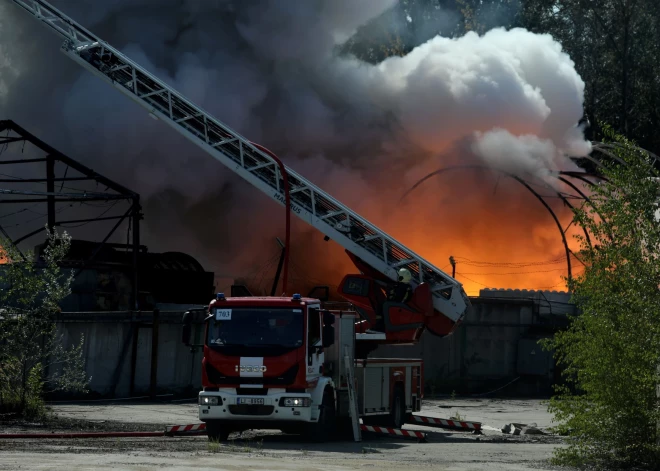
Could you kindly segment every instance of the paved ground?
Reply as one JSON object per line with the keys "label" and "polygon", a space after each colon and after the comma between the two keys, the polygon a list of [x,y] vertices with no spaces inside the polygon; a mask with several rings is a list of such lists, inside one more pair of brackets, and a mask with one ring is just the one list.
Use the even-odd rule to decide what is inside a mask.
{"label": "paved ground", "polygon": [[[550,435],[505,435],[499,430],[507,423],[537,424],[541,429],[551,426],[551,419],[541,402],[536,400],[449,400],[424,402],[423,415],[446,418],[458,413],[465,420],[482,421],[485,432],[482,436],[415,426],[405,427],[428,431],[428,443],[365,435],[362,443],[344,442],[318,445],[303,442],[299,437],[272,432],[248,432],[225,445],[210,445],[205,436],[189,437],[63,439],[42,440],[27,439],[0,439],[0,469],[135,470],[161,469],[184,470],[322,470],[374,469],[381,470],[503,470],[554,469],[547,461],[555,447],[562,446],[560,438]],[[63,422],[49,425],[51,431],[132,430],[162,430],[164,424],[197,423],[196,406],[192,404],[161,403],[157,404],[88,403],[73,405],[59,405],[52,407]],[[42,426],[0,424],[0,433],[44,432]]]}

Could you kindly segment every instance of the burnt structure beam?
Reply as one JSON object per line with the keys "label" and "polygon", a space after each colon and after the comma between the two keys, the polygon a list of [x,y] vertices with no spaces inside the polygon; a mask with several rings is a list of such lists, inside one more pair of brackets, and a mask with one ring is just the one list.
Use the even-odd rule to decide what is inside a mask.
{"label": "burnt structure beam", "polygon": [[151,399],[155,399],[157,391],[157,381],[158,359],[159,328],[159,323],[160,311],[156,308],[153,312],[152,330],[151,349],[150,376],[150,393]]}
{"label": "burnt structure beam", "polygon": [[132,300],[131,300],[135,310],[139,310],[139,261],[140,239],[140,220],[142,219],[142,215],[139,197],[137,194],[133,199],[131,210],[132,239],[133,251],[133,287]]}
{"label": "burnt structure beam", "polygon": [[57,226],[61,226],[65,224],[81,223],[90,222],[103,221],[110,220],[114,220],[123,218],[125,216],[104,216],[106,217],[89,218],[85,219],[69,220],[60,221],[55,224]]}
{"label": "burnt structure beam", "polygon": [[[7,135],[0,138],[0,145],[8,145],[12,143],[30,143],[46,154],[46,158],[0,160],[0,165],[35,163],[46,162],[46,178],[36,178],[8,180],[2,179],[0,183],[46,183],[46,192],[22,191],[0,189],[0,204],[14,204],[47,203],[47,227],[51,232],[55,227],[70,223],[82,223],[114,219],[119,220],[76,274],[77,275],[97,256],[103,246],[116,245],[108,243],[108,239],[113,235],[124,220],[129,219],[129,227],[132,231],[132,241],[121,247],[133,249],[132,269],[133,281],[132,304],[135,310],[139,310],[138,292],[139,294],[138,256],[141,249],[139,224],[142,217],[139,194],[104,176],[63,154],[11,120],[0,120],[0,132],[7,131]],[[56,221],[56,204],[63,203],[97,201],[110,201],[113,200],[129,200],[131,205],[129,209],[123,216],[63,221]],[[117,194],[98,192],[64,193],[55,191],[55,182],[64,182],[66,181],[94,181]],[[55,178],[55,166],[58,162],[80,173],[80,177],[67,177],[66,171],[63,178]],[[41,232],[45,228],[41,228],[12,241],[15,245]],[[13,195],[32,196],[32,198],[8,197],[2,195]]]}
{"label": "burnt structure beam", "polygon": [[[66,220],[53,223],[56,227],[65,225],[66,224],[78,223],[95,222],[109,220],[114,220],[124,218],[124,216],[107,216],[109,217],[104,217],[84,219],[72,220]],[[17,239],[14,243],[17,244],[33,236],[42,232],[45,228],[42,227],[31,232]],[[109,246],[126,248],[128,246],[125,244],[117,244],[107,243],[104,245]],[[141,245],[139,250],[146,251],[146,247]],[[133,247],[132,245],[129,247]]]}
{"label": "burnt structure beam", "polygon": [[[8,144],[10,143],[24,141],[24,138],[20,137],[10,137],[12,138],[7,137],[5,138],[0,138],[0,145]],[[3,130],[5,129],[0,129],[0,131]]]}
{"label": "burnt structure beam", "polygon": [[87,263],[93,261],[108,240],[114,233],[125,219],[131,214],[133,210],[133,206],[121,217],[101,242],[89,258],[84,262],[82,267],[74,274],[77,276],[84,270]]}
{"label": "burnt structure beam", "polygon": [[[465,165],[442,168],[430,173],[415,183],[412,187],[408,189],[400,199],[400,202],[404,200],[406,196],[427,180],[435,176],[451,170],[459,170],[472,169],[497,172],[513,179],[522,185],[535,196],[535,197],[544,207],[550,214],[558,228],[565,251],[566,257],[568,281],[572,280],[572,272],[571,255],[575,256],[578,261],[582,262],[569,248],[564,229],[555,212],[545,200],[543,196],[536,191],[523,179],[511,173],[477,164],[478,165]],[[557,196],[566,204],[572,208],[572,206],[564,196],[560,192],[556,191]],[[585,227],[581,227],[584,232],[587,239],[590,239]]]}
{"label": "burnt structure beam", "polygon": [[82,174],[125,196],[137,196],[136,193],[106,177],[97,173],[90,168],[78,162],[63,154],[51,146],[41,140],[11,120],[0,121],[0,130],[9,129],[17,134],[23,139],[19,139],[28,142],[34,145],[46,153],[49,157],[51,156],[57,161],[65,164]]}
{"label": "burnt structure beam", "polygon": [[[67,178],[56,178],[48,179],[40,178],[28,179],[24,178],[6,179],[0,179],[0,183],[42,183],[50,181],[56,182],[75,181],[88,181],[93,179],[89,177],[69,177]],[[17,163],[21,163],[23,162],[14,161]]]}
{"label": "burnt structure beam", "polygon": [[8,160],[0,160],[0,165],[17,164],[28,163],[45,162],[48,160],[45,158],[36,158],[32,159],[28,159]]}
{"label": "burnt structure beam", "polygon": [[46,164],[47,174],[46,190],[49,195],[47,198],[47,226],[50,233],[52,233],[54,229],[56,220],[55,203],[55,184],[54,180],[55,176],[55,161],[53,155],[48,155]]}
{"label": "burnt structure beam", "polygon": [[30,233],[24,235],[14,241],[13,242],[15,246],[16,246],[23,241],[28,239],[29,238],[42,232],[45,229],[42,227],[40,228],[35,230],[30,232]]}
{"label": "burnt structure beam", "polygon": [[132,199],[134,195],[126,195],[97,192],[67,193],[63,193],[52,191],[41,192],[29,190],[14,190],[0,189],[0,194],[11,195],[36,196],[51,196],[56,197],[60,196],[64,198],[78,198],[83,199],[99,197],[106,200],[119,199]]}
{"label": "burnt structure beam", "polygon": [[[119,195],[109,195],[105,196],[91,196],[55,198],[56,203],[91,201],[99,201],[120,200],[133,199],[130,197]],[[25,203],[48,203],[48,198],[22,198],[20,199],[0,199],[0,204]],[[1,189],[0,194],[4,192]]]}

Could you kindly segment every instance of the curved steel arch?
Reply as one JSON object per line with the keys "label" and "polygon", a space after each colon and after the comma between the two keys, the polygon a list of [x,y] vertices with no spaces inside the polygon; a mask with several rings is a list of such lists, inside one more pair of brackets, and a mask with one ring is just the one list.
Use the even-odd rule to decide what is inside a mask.
{"label": "curved steel arch", "polygon": [[[455,166],[442,168],[428,174],[417,182],[408,190],[403,194],[399,201],[400,203],[413,191],[423,183],[429,179],[442,173],[452,170],[462,170],[471,169],[493,171],[500,173],[513,179],[522,185],[536,197],[551,215],[560,232],[566,255],[568,280],[572,280],[572,274],[571,255],[576,256],[571,251],[568,245],[564,230],[555,212],[547,203],[542,196],[535,190],[524,180],[518,176],[502,170],[489,167],[485,165],[472,164],[468,165]],[[574,207],[565,196],[558,191],[554,190],[566,205],[573,209]],[[591,246],[591,240],[585,228],[581,226],[588,244]],[[575,186],[569,183],[572,188],[576,188]],[[578,189],[578,194],[583,194]]]}
{"label": "curved steel arch", "polygon": [[[495,171],[513,179],[522,185],[536,197],[551,215],[560,232],[566,255],[568,280],[572,279],[571,255],[575,256],[577,260],[584,264],[576,255],[572,253],[568,246],[564,230],[556,214],[540,194],[536,191],[524,180],[518,176],[502,170],[478,164],[455,166],[438,169],[422,178],[403,194],[399,201],[401,202],[413,191],[428,179],[450,170],[473,169]],[[587,203],[593,208],[598,216],[603,218],[590,198],[575,185],[565,177],[569,177],[580,181],[590,186],[594,186],[598,184],[588,179],[589,177],[605,181],[609,181],[603,176],[595,173],[567,171],[560,171],[556,178],[574,190]],[[592,152],[598,152],[621,164],[626,165],[623,160],[610,151],[622,147],[616,143],[608,143],[593,141]],[[637,150],[645,153],[654,160],[649,169],[651,175],[658,174],[654,166],[660,162],[660,157],[638,146],[632,146]],[[562,193],[553,189],[566,205],[573,209],[575,208]],[[600,167],[604,164],[598,159],[591,155],[583,157]],[[581,225],[581,228],[585,235],[585,239],[590,247],[592,246],[589,234],[585,227]]]}
{"label": "curved steel arch", "polygon": [[[621,149],[623,145],[616,142],[611,142],[591,141],[592,147],[591,153],[587,156],[579,157],[590,161],[599,167],[603,165],[601,160],[592,155],[595,152],[599,153],[617,162],[622,165],[626,165],[626,162],[614,154],[611,150]],[[650,157],[654,162],[649,167],[649,173],[657,175],[658,173],[655,167],[660,161],[660,157],[653,153],[639,146],[628,144],[635,150],[644,153]],[[571,157],[571,159],[576,159],[575,157]]]}

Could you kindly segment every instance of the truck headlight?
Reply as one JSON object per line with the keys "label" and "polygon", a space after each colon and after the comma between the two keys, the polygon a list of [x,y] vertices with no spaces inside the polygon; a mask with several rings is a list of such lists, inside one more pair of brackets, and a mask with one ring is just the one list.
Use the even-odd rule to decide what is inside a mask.
{"label": "truck headlight", "polygon": [[199,405],[218,405],[220,401],[219,402],[219,397],[215,396],[199,396]]}
{"label": "truck headlight", "polygon": [[311,404],[311,398],[304,398],[288,397],[280,399],[280,406],[289,407],[309,407]]}

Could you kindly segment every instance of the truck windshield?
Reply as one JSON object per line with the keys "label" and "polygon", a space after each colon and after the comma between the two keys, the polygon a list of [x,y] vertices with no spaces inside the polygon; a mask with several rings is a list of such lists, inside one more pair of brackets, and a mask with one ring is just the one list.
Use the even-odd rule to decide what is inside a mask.
{"label": "truck windshield", "polygon": [[296,348],[303,345],[304,333],[303,313],[301,309],[240,308],[216,310],[210,322],[207,341],[209,346],[216,347],[273,347]]}

